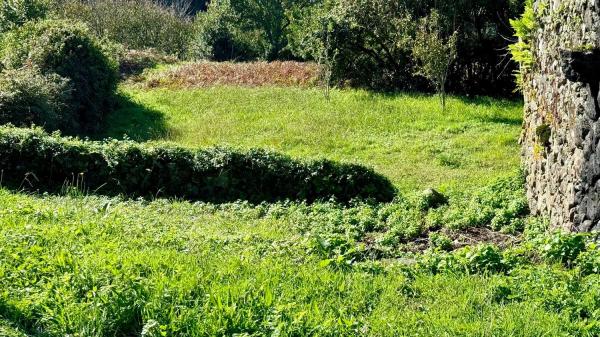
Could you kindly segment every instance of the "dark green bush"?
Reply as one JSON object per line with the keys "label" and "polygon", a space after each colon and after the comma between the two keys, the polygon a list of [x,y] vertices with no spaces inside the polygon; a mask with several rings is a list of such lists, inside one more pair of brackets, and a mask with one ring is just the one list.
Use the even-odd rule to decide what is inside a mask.
{"label": "dark green bush", "polygon": [[22,25],[31,20],[44,18],[48,10],[48,1],[44,0],[3,0],[0,4],[0,33],[13,29]]}
{"label": "dark green bush", "polygon": [[89,34],[88,29],[83,25],[66,21],[46,20],[48,21],[31,22],[16,30],[8,33],[4,40],[1,48],[2,64],[9,69],[16,69],[29,65],[39,68],[43,74],[50,74],[55,73],[70,80],[73,88],[72,95],[72,108],[76,112],[73,122],[81,132],[98,130],[104,115],[111,107],[118,78],[116,67],[116,62],[104,53],[98,41]]}
{"label": "dark green bush", "polygon": [[415,64],[411,50],[412,40],[415,36],[415,22],[431,13],[435,9],[441,14],[441,31],[448,34],[458,30],[457,60],[450,69],[447,88],[452,92],[473,95],[511,95],[514,89],[511,73],[515,68],[515,64],[509,62],[505,55],[509,42],[506,37],[513,34],[509,22],[510,18],[515,18],[523,9],[523,0],[480,0],[476,1],[428,0],[317,0],[288,15],[291,19],[287,30],[289,43],[288,47],[297,57],[318,59],[318,55],[314,55],[314,43],[322,41],[324,32],[328,31],[327,43],[332,63],[333,78],[336,82],[382,90],[427,90],[429,85],[414,75],[413,68]]}
{"label": "dark green bush", "polygon": [[270,48],[264,33],[257,29],[249,27],[245,27],[241,15],[236,12],[229,0],[218,0],[210,3],[206,12],[201,12],[197,14],[194,24],[194,33],[190,48],[190,57],[198,59],[209,59],[219,61],[233,60],[240,61],[245,61],[263,58],[267,58]]}
{"label": "dark green bush", "polygon": [[34,124],[43,127],[48,130],[56,130],[69,124],[72,119],[72,112],[69,107],[71,98],[70,94],[72,89],[68,80],[55,74],[45,75],[41,74],[38,69],[29,67],[19,69],[3,70],[0,74],[0,124],[10,123],[21,126],[30,126]]}
{"label": "dark green bush", "polygon": [[96,0],[92,1],[70,0],[61,0],[55,11],[57,16],[65,19],[81,21],[87,24],[96,35],[122,44],[127,48],[141,50],[151,48],[170,55],[183,56],[187,54],[188,47],[192,32],[192,21],[187,15],[185,5],[178,5],[179,2],[170,4],[165,1],[143,0]]}
{"label": "dark green bush", "polygon": [[311,201],[333,198],[341,202],[347,202],[354,198],[389,201],[395,197],[395,190],[389,180],[362,166],[340,164],[325,160],[305,162],[295,161],[285,156],[262,150],[240,152],[219,148],[193,151],[177,147],[150,146],[126,141],[91,142],[44,133],[41,129],[17,129],[9,127],[0,127],[0,168],[5,186],[48,191],[59,191],[66,182],[75,182],[86,191],[110,195],[119,195],[147,197],[159,196],[218,202],[237,200],[247,200],[251,202],[273,201],[285,199],[298,199]]}

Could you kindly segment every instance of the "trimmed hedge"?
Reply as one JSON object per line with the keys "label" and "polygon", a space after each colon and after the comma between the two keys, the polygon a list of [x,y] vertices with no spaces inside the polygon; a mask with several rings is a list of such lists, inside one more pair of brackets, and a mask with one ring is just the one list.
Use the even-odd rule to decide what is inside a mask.
{"label": "trimmed hedge", "polygon": [[370,169],[356,165],[341,164],[326,160],[306,161],[296,161],[286,156],[263,150],[241,152],[223,148],[192,150],[171,146],[154,146],[127,141],[86,141],[75,138],[65,138],[56,133],[51,135],[38,128],[24,129],[7,126],[0,128],[0,168],[3,185],[11,188],[57,192],[74,181],[87,192],[108,195],[125,195],[129,197],[168,197],[215,202],[225,202],[237,200],[247,200],[253,203],[278,201],[287,199],[313,201],[333,198],[340,202],[348,202],[353,199],[372,199],[378,201],[391,201],[397,192],[389,180]]}

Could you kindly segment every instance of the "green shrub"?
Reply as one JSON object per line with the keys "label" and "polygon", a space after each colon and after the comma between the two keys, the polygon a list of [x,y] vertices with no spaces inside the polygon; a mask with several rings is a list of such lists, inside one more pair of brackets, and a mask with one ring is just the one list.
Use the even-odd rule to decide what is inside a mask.
{"label": "green shrub", "polygon": [[190,48],[190,57],[197,59],[209,59],[219,61],[231,60],[244,61],[262,58],[266,58],[269,51],[269,46],[264,35],[260,30],[254,29],[246,29],[242,25],[242,18],[233,8],[230,0],[219,0],[211,2],[206,12],[201,12],[197,14],[194,24],[194,33]]}
{"label": "green shrub", "polygon": [[424,224],[422,214],[419,209],[412,208],[410,209],[400,209],[390,214],[386,221],[386,225],[389,229],[386,234],[382,243],[385,245],[395,245],[399,243],[404,243],[415,239],[424,233]]}
{"label": "green shrub", "polygon": [[413,39],[418,31],[414,24],[435,9],[440,13],[440,29],[450,32],[458,30],[456,51],[458,56],[453,66],[449,68],[447,88],[449,92],[459,92],[471,95],[510,95],[514,88],[510,74],[515,65],[508,64],[506,68],[497,66],[505,63],[504,56],[501,50],[506,50],[508,43],[506,36],[513,35],[508,20],[515,17],[522,10],[522,1],[502,1],[492,0],[468,1],[401,0],[329,0],[325,1],[307,1],[308,5],[287,16],[291,18],[288,30],[289,49],[298,57],[311,57],[316,61],[314,43],[319,41],[325,27],[329,27],[329,55],[333,56],[333,79],[338,82],[378,89],[429,90],[427,83],[413,74],[415,59],[411,52]]}
{"label": "green shrub", "polygon": [[141,50],[151,48],[167,54],[181,56],[186,55],[192,31],[192,22],[185,14],[185,9],[180,10],[174,6],[165,6],[156,1],[146,0],[128,0],[124,1],[104,0],[87,1],[73,0],[63,0],[56,11],[57,16],[64,19],[84,21],[97,36],[106,38],[122,44],[128,49],[137,49]]}
{"label": "green shrub", "polygon": [[340,164],[325,160],[305,162],[299,162],[278,154],[261,150],[240,152],[219,148],[193,151],[171,146],[166,147],[145,145],[127,141],[92,142],[46,134],[41,129],[20,129],[0,127],[0,169],[3,173],[3,183],[9,187],[59,191],[65,182],[76,182],[86,190],[102,194],[150,197],[172,197],[219,202],[235,200],[247,200],[251,202],[274,201],[284,199],[302,199],[310,202],[321,199],[333,198],[341,202],[348,202],[353,199],[373,199],[379,201],[389,201],[394,198],[395,190],[389,180],[362,166]]}
{"label": "green shrub", "polygon": [[101,48],[99,42],[89,34],[88,30],[84,25],[65,21],[48,20],[37,22],[31,22],[18,29],[7,34],[1,49],[2,62],[6,68],[17,69],[29,64],[40,69],[43,74],[50,74],[55,73],[70,80],[72,85],[72,107],[75,112],[74,124],[78,125],[77,129],[81,131],[97,131],[100,127],[104,115],[111,107],[118,78],[116,70],[116,62],[106,55]]}
{"label": "green shrub", "polygon": [[512,232],[523,230],[524,224],[521,220],[528,214],[529,210],[523,186],[523,175],[516,175],[508,179],[500,179],[479,191],[471,197],[467,198],[463,196],[457,197],[450,201],[450,205],[432,210],[427,215],[428,227],[437,228],[447,227],[451,229],[459,230],[474,227],[480,227],[487,226],[494,230]]}
{"label": "green shrub", "polygon": [[26,67],[21,69],[3,70],[0,74],[0,124],[10,123],[21,126],[29,126],[33,124],[44,127],[48,130],[56,130],[69,124],[72,120],[72,112],[69,107],[71,87],[68,80],[55,74],[45,75],[41,74],[37,68]]}
{"label": "green shrub", "polygon": [[13,29],[22,25],[31,20],[44,18],[48,10],[48,1],[42,0],[3,0],[0,4],[0,33]]}

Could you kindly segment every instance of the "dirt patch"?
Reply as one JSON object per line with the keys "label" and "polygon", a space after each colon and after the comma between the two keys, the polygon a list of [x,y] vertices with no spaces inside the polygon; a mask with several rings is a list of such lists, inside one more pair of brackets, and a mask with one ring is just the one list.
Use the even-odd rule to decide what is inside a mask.
{"label": "dirt patch", "polygon": [[467,246],[477,245],[483,243],[493,244],[501,248],[506,248],[520,242],[520,237],[502,233],[486,228],[470,228],[468,229],[456,232],[450,231],[445,231],[445,233],[453,242],[453,248],[456,249]]}
{"label": "dirt patch", "polygon": [[[439,231],[451,240],[451,246],[447,250],[452,251],[468,246],[476,246],[480,244],[492,244],[502,249],[512,246],[521,242],[521,237],[494,231],[488,228],[470,228],[460,231],[454,231],[447,229]],[[395,247],[381,245],[377,243],[378,239],[384,233],[368,233],[361,242],[365,245],[366,256],[370,259],[385,259],[394,258],[400,252],[418,254],[423,252],[432,247],[432,243],[428,237],[429,233],[424,233],[423,236],[401,244]]]}

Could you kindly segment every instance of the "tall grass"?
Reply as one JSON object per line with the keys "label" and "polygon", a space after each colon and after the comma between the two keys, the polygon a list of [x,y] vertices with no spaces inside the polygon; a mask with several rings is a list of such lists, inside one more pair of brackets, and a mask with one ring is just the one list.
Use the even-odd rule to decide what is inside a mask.
{"label": "tall grass", "polygon": [[250,87],[271,86],[294,87],[306,87],[316,85],[319,71],[317,64],[289,61],[259,62],[243,63],[221,62],[206,62],[188,63],[168,68],[163,71],[151,72],[143,82],[144,86],[152,88],[165,87],[177,89],[209,87],[219,85],[226,85]]}

